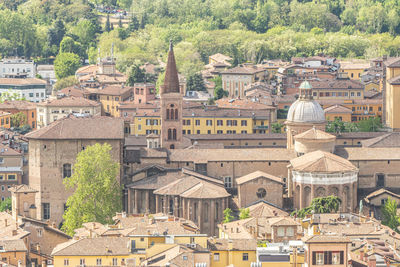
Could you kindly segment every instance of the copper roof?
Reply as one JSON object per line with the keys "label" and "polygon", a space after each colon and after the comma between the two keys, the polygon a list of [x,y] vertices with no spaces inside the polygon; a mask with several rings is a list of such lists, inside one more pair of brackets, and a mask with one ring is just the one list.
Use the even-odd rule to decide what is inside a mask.
{"label": "copper roof", "polygon": [[103,117],[99,116],[95,117],[76,117],[72,115],[65,118],[57,120],[45,127],[26,134],[25,137],[29,139],[88,139],[97,140],[101,139],[105,140],[110,139],[124,139],[124,135],[123,128],[124,122],[122,118]]}
{"label": "copper roof", "polygon": [[170,45],[168,55],[167,64],[165,73],[165,77],[163,86],[161,86],[161,90],[160,94],[169,93],[173,92],[176,93],[180,93],[180,87],[179,82],[178,73],[176,65],[172,42],[170,42]]}
{"label": "copper roof", "polygon": [[284,184],[281,178],[273,175],[271,175],[261,171],[256,171],[254,172],[253,172],[244,176],[240,177],[236,179],[237,184],[240,185],[247,182],[260,178],[260,177],[268,179],[281,184]]}
{"label": "copper roof", "polygon": [[352,163],[347,160],[343,158],[328,152],[318,150],[318,151],[311,152],[297,158],[295,158],[290,161],[291,165],[295,171],[308,172],[325,173],[348,172],[353,172],[358,170]]}

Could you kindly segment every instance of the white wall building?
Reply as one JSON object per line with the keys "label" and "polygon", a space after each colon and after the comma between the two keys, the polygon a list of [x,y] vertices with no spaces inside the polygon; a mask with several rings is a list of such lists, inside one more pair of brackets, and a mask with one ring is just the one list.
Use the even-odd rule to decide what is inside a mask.
{"label": "white wall building", "polygon": [[42,77],[42,79],[44,79],[50,82],[51,85],[55,84],[56,80],[57,81],[54,68],[54,65],[46,64],[48,65],[37,65],[36,69],[36,73]]}
{"label": "white wall building", "polygon": [[35,78],[36,72],[34,62],[33,60],[27,60],[23,58],[5,58],[1,60],[0,61],[0,78]]}
{"label": "white wall building", "polygon": [[11,94],[16,93],[20,98],[24,98],[29,101],[34,102],[38,102],[43,101],[46,97],[46,88],[47,82],[43,80],[35,78],[28,78],[24,79],[20,78],[0,78],[0,94],[9,93]]}

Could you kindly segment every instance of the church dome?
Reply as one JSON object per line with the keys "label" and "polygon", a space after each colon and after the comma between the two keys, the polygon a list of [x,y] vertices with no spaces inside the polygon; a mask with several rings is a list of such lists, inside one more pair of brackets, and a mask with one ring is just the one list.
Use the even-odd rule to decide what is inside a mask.
{"label": "church dome", "polygon": [[300,95],[298,99],[293,103],[289,109],[287,117],[287,121],[291,122],[306,123],[321,123],[325,122],[325,115],[324,111],[319,103],[312,98],[312,86],[308,81],[304,81],[299,87],[300,91]]}
{"label": "church dome", "polygon": [[293,103],[289,109],[287,117],[287,121],[291,122],[314,123],[321,123],[325,122],[325,115],[323,110],[319,103],[314,100],[308,100],[298,99]]}

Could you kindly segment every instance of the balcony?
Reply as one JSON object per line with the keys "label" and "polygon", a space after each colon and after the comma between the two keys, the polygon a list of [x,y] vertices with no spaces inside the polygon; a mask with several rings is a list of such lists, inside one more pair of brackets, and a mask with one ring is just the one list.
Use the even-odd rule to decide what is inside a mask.
{"label": "balcony", "polygon": [[269,126],[268,128],[268,125],[254,125],[253,128],[255,130],[268,130]]}

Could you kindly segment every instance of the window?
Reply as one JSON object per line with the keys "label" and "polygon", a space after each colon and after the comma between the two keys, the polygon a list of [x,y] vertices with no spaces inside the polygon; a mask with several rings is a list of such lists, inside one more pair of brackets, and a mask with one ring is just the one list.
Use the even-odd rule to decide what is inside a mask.
{"label": "window", "polygon": [[200,130],[197,130],[197,134],[200,134]]}
{"label": "window", "polygon": [[385,181],[384,181],[385,179],[384,174],[377,174],[377,179],[376,186],[379,187],[384,187],[385,185]]}
{"label": "window", "polygon": [[182,130],[182,134],[185,135],[186,134],[186,130]]}
{"label": "window", "polygon": [[212,126],[212,120],[206,120],[206,126]]}
{"label": "window", "polygon": [[0,160],[0,164],[3,163],[4,163],[4,158],[1,157]]}
{"label": "window", "polygon": [[249,260],[248,253],[243,253],[242,256],[242,260],[244,261],[248,261]]}
{"label": "window", "polygon": [[1,191],[5,191],[5,186],[3,184],[1,187]]}
{"label": "window", "polygon": [[314,258],[312,259],[313,265],[324,265],[324,253],[322,252],[313,252],[312,257]]}
{"label": "window", "polygon": [[39,228],[37,230],[37,235],[38,237],[42,237],[42,230],[43,229]]}
{"label": "window", "polygon": [[344,260],[343,253],[344,255],[343,251],[332,251],[327,253],[330,254],[328,258],[330,262],[328,262],[334,265],[338,265],[343,264]]}
{"label": "window", "polygon": [[96,260],[96,264],[97,266],[101,266],[102,264],[102,259],[101,258],[97,258]]}
{"label": "window", "polygon": [[210,134],[211,134],[211,130],[208,130],[207,133]]}
{"label": "window", "polygon": [[33,98],[32,97],[35,95],[33,93],[29,93],[29,97]]}
{"label": "window", "polygon": [[287,228],[286,229],[286,235],[289,236],[294,236],[294,228],[290,227],[289,227]]}
{"label": "window", "polygon": [[217,120],[217,126],[223,126],[223,120]]}
{"label": "window", "polygon": [[84,266],[85,264],[85,259],[80,259],[80,266]]}
{"label": "window", "polygon": [[64,266],[69,266],[69,259],[64,259]]}
{"label": "window", "polygon": [[247,134],[247,130],[242,130],[241,133],[243,134]]}
{"label": "window", "polygon": [[223,134],[223,131],[221,130],[217,130],[217,134]]}
{"label": "window", "polygon": [[214,261],[219,261],[220,259],[220,254],[218,253],[214,253]]}
{"label": "window", "polygon": [[285,234],[285,228],[283,227],[278,227],[277,232],[277,236],[279,237],[283,237]]}
{"label": "window", "polygon": [[224,182],[225,189],[226,188],[231,188],[232,186],[232,178],[229,176],[227,176],[223,178]]}
{"label": "window", "polygon": [[264,188],[259,188],[256,193],[257,197],[261,199],[265,197],[267,192],[266,191]]}
{"label": "window", "polygon": [[361,92],[357,92],[357,95],[358,97],[361,96]]}
{"label": "window", "polygon": [[16,175],[14,174],[8,174],[7,177],[8,181],[9,180],[15,181],[16,179]]}
{"label": "window", "polygon": [[43,211],[43,219],[46,220],[50,219],[50,203],[42,203]]}
{"label": "window", "polygon": [[112,264],[113,266],[117,266],[118,264],[118,259],[117,258],[113,258],[112,260]]}
{"label": "window", "polygon": [[182,259],[185,261],[189,260],[188,259],[188,258],[185,254]]}
{"label": "window", "polygon": [[381,199],[381,205],[385,205],[387,201],[387,199]]}
{"label": "window", "polygon": [[195,125],[198,126],[200,125],[200,120],[195,120]]}
{"label": "window", "polygon": [[71,177],[71,164],[67,163],[65,164],[63,164],[63,178]]}
{"label": "window", "polygon": [[247,126],[247,121],[245,120],[241,120],[241,126]]}

